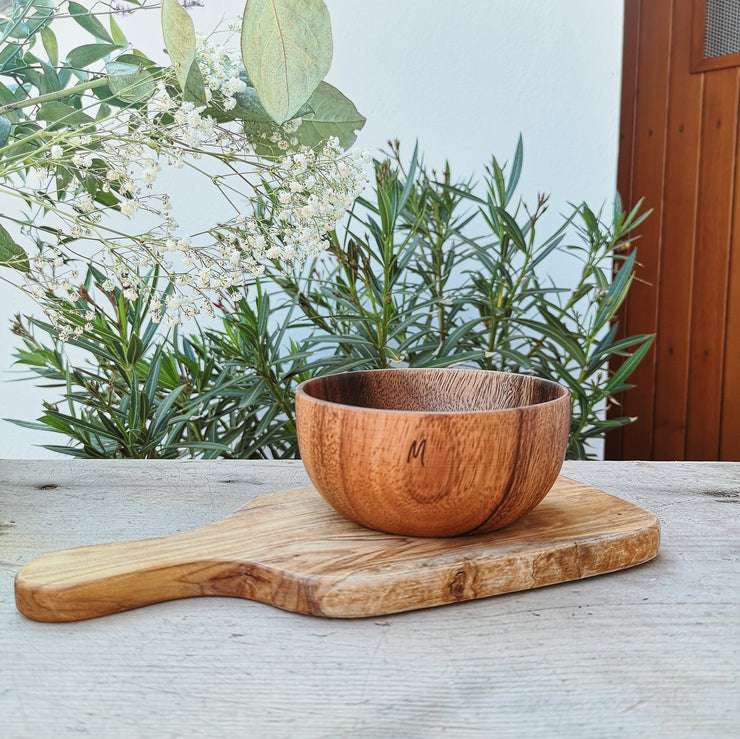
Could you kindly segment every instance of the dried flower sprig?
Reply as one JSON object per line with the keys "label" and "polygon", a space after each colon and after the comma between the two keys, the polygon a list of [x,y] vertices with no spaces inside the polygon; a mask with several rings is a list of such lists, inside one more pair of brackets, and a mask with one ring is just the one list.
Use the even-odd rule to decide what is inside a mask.
{"label": "dried flower sprig", "polygon": [[[12,219],[34,247],[23,251],[4,228],[0,235],[0,262],[16,268],[16,283],[41,303],[62,339],[83,333],[85,324],[65,322],[51,297],[76,301],[80,295],[80,262],[92,264],[108,278],[100,286],[107,291],[118,287],[129,300],[165,285],[148,299],[154,319],[174,325],[202,312],[211,314],[223,295],[261,272],[266,262],[294,263],[327,247],[327,236],[364,188],[368,155],[345,151],[348,136],[365,121],[342,95],[322,81],[299,113],[282,122],[275,121],[262,106],[259,95],[240,59],[227,49],[203,39],[184,49],[179,41],[193,29],[188,15],[172,0],[164,0],[165,40],[173,24],[180,24],[169,48],[173,67],[161,67],[128,48],[111,14],[111,38],[123,52],[112,59],[108,52],[105,74],[90,68],[85,72],[87,86],[72,93],[62,85],[55,99],[29,98],[20,106],[0,108],[0,115],[16,116],[13,139],[0,149],[4,167],[0,172],[0,192],[22,198],[30,213],[24,218]],[[187,233],[177,224],[176,213],[184,211],[161,184],[160,173],[170,168],[188,168],[200,178],[199,187],[216,188],[227,214],[201,212],[196,232]],[[336,131],[345,141],[317,123],[316,111],[338,95],[349,104],[347,122]],[[99,37],[106,32],[93,13],[81,18],[80,5],[68,2],[70,14]],[[57,119],[23,137],[23,126],[40,119],[48,121],[52,111]],[[110,45],[100,44],[101,56],[88,52],[86,58],[97,62]],[[154,269],[164,280],[154,281],[144,278]],[[49,29],[51,15],[45,16],[42,31]],[[190,65],[183,85],[183,65]],[[313,132],[313,140],[306,140],[306,130]]]}

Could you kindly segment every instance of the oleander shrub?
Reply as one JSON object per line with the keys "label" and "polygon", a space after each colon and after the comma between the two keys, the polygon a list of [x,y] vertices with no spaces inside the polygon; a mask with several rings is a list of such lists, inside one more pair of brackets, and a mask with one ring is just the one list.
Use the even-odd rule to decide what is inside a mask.
{"label": "oleander shrub", "polygon": [[[50,324],[31,317],[18,317],[13,328],[21,343],[15,359],[60,396],[45,403],[43,415],[34,423],[15,422],[62,433],[67,443],[47,447],[63,453],[89,457],[178,457],[283,458],[297,456],[293,395],[297,383],[318,374],[371,368],[471,366],[491,370],[530,373],[559,382],[571,389],[573,408],[568,457],[587,458],[590,441],[633,419],[605,414],[615,395],[629,389],[628,379],[651,345],[651,335],[621,336],[614,318],[634,279],[635,252],[628,234],[646,215],[622,210],[619,200],[597,212],[581,203],[543,235],[548,198],[540,195],[529,208],[516,193],[524,158],[521,140],[509,166],[492,159],[480,184],[454,179],[448,164],[441,173],[426,170],[416,153],[405,164],[397,142],[376,166],[373,192],[357,200],[344,229],[330,233],[328,250],[298,268],[267,262],[262,275],[223,299],[217,324],[166,331],[151,322],[144,299],[127,300],[119,289],[105,289],[92,269],[79,301],[97,301],[93,330],[68,339],[69,353]],[[572,285],[555,284],[548,275],[548,265],[565,260],[573,276]],[[67,319],[74,323],[84,306],[79,304]],[[610,368],[613,357],[622,358],[616,370]],[[155,272],[141,279],[159,280]]]}

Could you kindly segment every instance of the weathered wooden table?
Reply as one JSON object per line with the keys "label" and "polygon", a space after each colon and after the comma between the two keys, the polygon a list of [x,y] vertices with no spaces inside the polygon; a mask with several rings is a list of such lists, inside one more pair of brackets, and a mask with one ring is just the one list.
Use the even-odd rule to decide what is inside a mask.
{"label": "weathered wooden table", "polygon": [[169,602],[93,620],[52,625],[28,620],[15,609],[12,578],[23,564],[45,552],[80,545],[171,534],[218,520],[258,495],[308,483],[301,462],[101,462],[63,461],[0,461],[0,734],[3,738],[89,735],[97,737],[174,736],[334,737],[645,736],[737,737],[740,733],[740,598],[738,568],[740,463],[566,463],[563,473],[649,509],[659,517],[662,528],[661,552],[655,560],[629,570],[529,591],[373,619],[333,620],[297,615],[249,600],[202,598]]}

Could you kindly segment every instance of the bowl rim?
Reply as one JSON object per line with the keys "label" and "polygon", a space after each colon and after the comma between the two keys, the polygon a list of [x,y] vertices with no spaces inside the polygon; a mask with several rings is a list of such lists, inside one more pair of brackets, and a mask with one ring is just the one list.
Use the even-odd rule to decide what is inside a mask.
{"label": "bowl rim", "polygon": [[[317,405],[344,409],[348,412],[353,412],[416,415],[427,417],[461,415],[502,415],[540,408],[563,402],[570,404],[571,390],[558,382],[534,375],[476,368],[452,367],[400,367],[332,373],[311,378],[300,383],[295,390],[296,399],[300,396]],[[375,408],[367,406],[347,404],[315,397],[306,391],[306,386],[333,376],[367,375],[373,373],[415,373],[420,371],[431,371],[465,373],[484,373],[488,375],[524,377],[558,388],[562,394],[550,400],[538,403],[495,409],[443,410],[428,411],[385,408]]]}

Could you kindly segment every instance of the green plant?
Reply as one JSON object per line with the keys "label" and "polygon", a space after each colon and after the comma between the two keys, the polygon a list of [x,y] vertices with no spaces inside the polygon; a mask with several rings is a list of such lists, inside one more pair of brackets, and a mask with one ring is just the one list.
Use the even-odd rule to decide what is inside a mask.
{"label": "green plant", "polygon": [[[626,380],[647,351],[653,338],[647,335],[617,338],[617,326],[611,323],[632,282],[635,252],[627,253],[629,234],[648,214],[640,214],[640,204],[626,214],[617,199],[611,212],[594,213],[586,204],[578,205],[554,232],[540,238],[537,226],[547,207],[547,197],[540,196],[531,212],[515,195],[524,159],[520,141],[508,172],[493,157],[478,195],[469,180],[452,184],[448,165],[439,180],[417,165],[415,153],[405,173],[397,145],[392,147],[390,159],[376,165],[375,201],[360,200],[341,241],[335,236],[329,259],[313,265],[313,269],[291,279],[276,271],[269,276],[298,302],[312,332],[307,344],[315,350],[330,349],[321,363],[331,371],[396,366],[444,366],[466,363],[491,370],[533,373],[566,384],[573,394],[572,429],[568,455],[580,459],[587,455],[586,442],[632,420],[628,418],[604,418],[603,410],[615,395],[629,387]],[[549,259],[569,259],[580,272],[575,286],[565,288],[548,281],[546,266]],[[619,370],[609,375],[609,360],[616,355],[626,357]],[[613,259],[620,267],[612,277]]]}
{"label": "green plant", "polygon": [[[78,300],[85,265],[92,261],[104,276],[105,290],[120,288],[129,299],[156,288],[143,277],[155,266],[161,278],[156,284],[164,290],[145,301],[153,317],[173,325],[200,312],[211,314],[222,293],[259,273],[264,256],[288,262],[321,249],[324,233],[332,229],[363,184],[362,156],[346,152],[365,120],[345,96],[323,81],[333,55],[329,15],[323,0],[249,0],[238,28],[239,53],[206,39],[197,42],[193,20],[177,0],[128,0],[128,7],[142,13],[161,6],[161,25],[170,63],[161,65],[128,42],[117,20],[122,3],[95,1],[89,6],[66,0],[57,8],[52,0],[14,0],[8,17],[0,16],[0,193],[9,203],[0,210],[0,265],[8,268],[1,275],[41,302],[62,338],[84,333],[88,324],[66,320]],[[198,179],[192,188],[215,189],[228,211],[212,215],[206,209],[194,232],[184,232],[177,224],[178,208],[167,188],[157,187],[160,170],[185,167]],[[65,52],[54,29],[65,18],[86,36],[85,42]],[[69,301],[62,311],[59,300]]]}
{"label": "green plant", "polygon": [[[176,457],[189,442],[194,418],[207,406],[214,390],[222,396],[228,385],[212,360],[200,356],[191,342],[172,338],[170,346],[180,350],[165,353],[163,343],[155,344],[157,326],[146,316],[147,307],[143,298],[127,300],[119,289],[104,295],[105,304],[95,303],[90,294],[92,279],[102,277],[91,270],[75,311],[62,302],[58,309],[67,311],[70,322],[78,321],[81,310],[94,306],[97,313],[84,335],[69,339],[69,345],[85,353],[89,361],[75,365],[68,360],[65,349],[52,325],[34,318],[17,317],[12,330],[24,343],[16,354],[18,363],[29,367],[48,382],[46,387],[64,389],[64,402],[44,404],[44,414],[37,423],[17,423],[35,429],[52,429],[78,441],[77,448],[51,446],[47,448],[76,456],[98,458],[133,457]],[[207,437],[199,436],[201,454],[208,449]],[[38,331],[47,334],[50,344],[44,344],[35,336]]]}
{"label": "green plant", "polygon": [[[632,282],[635,253],[629,251],[628,234],[646,215],[623,212],[618,200],[609,212],[595,213],[586,204],[575,207],[554,232],[540,237],[538,229],[548,201],[541,196],[530,212],[515,194],[524,157],[520,141],[509,168],[492,159],[480,189],[468,181],[454,182],[448,165],[440,176],[425,171],[415,152],[406,168],[395,144],[388,159],[377,163],[373,199],[358,198],[345,231],[331,233],[328,251],[292,273],[275,261],[245,290],[233,290],[220,305],[222,325],[183,340],[174,332],[151,355],[171,363],[200,390],[187,401],[200,403],[197,408],[178,405],[173,417],[182,441],[161,447],[190,453],[242,457],[283,457],[296,455],[293,392],[297,383],[315,374],[397,366],[475,366],[491,370],[531,373],[566,384],[572,391],[573,413],[568,457],[586,458],[588,441],[631,419],[604,417],[603,410],[614,394],[628,388],[627,379],[650,346],[651,336],[618,337],[614,316]],[[567,260],[579,269],[575,286],[557,286],[547,278],[547,261]],[[37,341],[18,359],[40,376],[50,367],[45,347]],[[175,370],[160,390],[163,403],[175,386]],[[616,355],[625,358],[619,370],[610,374],[608,361]],[[59,429],[79,445],[83,441],[74,429]],[[72,403],[81,411],[84,398],[72,394]],[[142,368],[137,378],[152,373]],[[207,373],[200,366],[208,358]]]}

